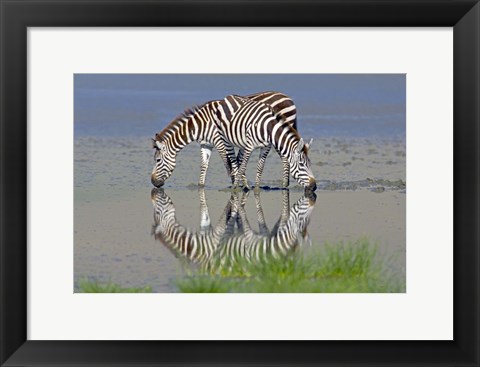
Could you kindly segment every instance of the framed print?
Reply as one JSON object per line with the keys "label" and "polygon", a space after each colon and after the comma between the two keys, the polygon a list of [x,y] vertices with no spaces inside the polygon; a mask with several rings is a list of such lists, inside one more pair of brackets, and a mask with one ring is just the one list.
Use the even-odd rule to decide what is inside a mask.
{"label": "framed print", "polygon": [[[100,292],[110,282],[111,289],[147,291],[155,293],[405,293],[406,227],[405,213],[406,193],[405,175],[406,75],[398,74],[124,74],[98,74],[76,73],[74,79],[74,234],[74,293]],[[195,108],[195,100],[209,100],[227,95],[231,91],[244,91],[253,107],[262,108],[266,101],[292,125],[284,127],[284,135],[296,130],[301,136],[291,136],[309,147],[304,175],[283,178],[283,158],[270,157],[254,175],[250,170],[256,166],[248,164],[247,178],[255,177],[253,192],[226,189],[223,157],[209,152],[218,134],[209,132],[219,99]],[[145,147],[157,122],[149,118],[158,108],[159,96],[166,124],[161,124],[153,143],[169,150],[152,149],[160,160],[164,154],[175,160],[171,171],[163,161],[148,168]],[[183,142],[176,141],[178,132],[189,126],[193,128]],[[179,104],[193,107],[176,117]],[[320,241],[335,243],[318,253]],[[118,109],[127,118],[115,117],[111,121],[104,115],[113,116]],[[320,128],[317,116],[318,111],[330,111],[321,115],[324,122]],[[296,268],[292,276],[282,277],[288,270],[285,266]],[[151,223],[153,214],[152,231],[145,230],[144,223]],[[323,193],[318,197],[311,188],[312,184]],[[286,143],[280,140],[275,142],[279,151]],[[203,37],[214,37],[213,33],[199,31]],[[247,94],[261,85],[265,91]],[[231,95],[231,99],[243,103],[244,98]],[[155,37],[163,39],[168,35],[160,31]],[[142,116],[132,125],[131,115]],[[206,158],[197,172],[202,153]],[[184,30],[195,44],[195,36]],[[191,205],[198,201],[199,213]],[[378,262],[378,268],[369,266],[370,262]],[[316,209],[317,199],[325,204]],[[265,37],[266,32],[259,32],[258,39]],[[153,206],[152,210],[144,210],[145,204]],[[358,116],[356,121],[344,115]],[[365,281],[356,281],[360,273]],[[153,170],[150,178],[143,173]],[[328,155],[328,165],[321,160]],[[228,32],[231,40],[237,33]],[[149,97],[137,90],[148,91]],[[349,179],[342,180],[347,171]]]}
{"label": "framed print", "polygon": [[480,6],[476,1],[380,2],[239,2],[97,1],[31,2],[2,0],[1,135],[1,365],[185,365],[206,364],[239,365],[479,365],[478,336],[478,131]]}

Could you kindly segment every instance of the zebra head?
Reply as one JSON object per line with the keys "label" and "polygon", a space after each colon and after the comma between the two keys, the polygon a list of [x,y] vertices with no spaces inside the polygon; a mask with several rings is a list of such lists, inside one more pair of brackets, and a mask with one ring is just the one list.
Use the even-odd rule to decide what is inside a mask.
{"label": "zebra head", "polygon": [[307,230],[310,220],[315,204],[317,196],[313,191],[306,191],[304,194],[293,207],[291,212],[294,213],[297,218],[297,226],[299,230],[299,239],[300,243],[305,244],[311,245],[311,240]]}
{"label": "zebra head", "polygon": [[160,236],[165,227],[170,223],[175,222],[175,207],[172,201],[169,196],[165,193],[163,189],[153,188],[151,192],[151,198],[154,211],[153,215],[154,219],[154,224],[152,230],[152,234],[154,234],[156,238]]}
{"label": "zebra head", "polygon": [[159,187],[163,186],[166,179],[168,179],[173,172],[175,168],[176,162],[176,152],[173,150],[168,148],[167,144],[156,139],[152,139],[152,145],[155,150],[154,156],[155,164],[151,176],[151,181],[154,186]]}
{"label": "zebra head", "polygon": [[305,143],[302,137],[296,146],[293,143],[292,147],[293,151],[289,156],[290,170],[293,177],[303,186],[307,189],[314,191],[316,190],[316,181],[313,173],[311,169],[311,165],[310,160],[308,156],[308,151],[313,140],[312,138],[309,143]]}

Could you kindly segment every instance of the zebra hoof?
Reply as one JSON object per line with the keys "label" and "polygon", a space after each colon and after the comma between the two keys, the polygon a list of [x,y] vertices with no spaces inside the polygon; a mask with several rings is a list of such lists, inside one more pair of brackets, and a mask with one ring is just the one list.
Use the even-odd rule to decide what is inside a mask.
{"label": "zebra hoof", "polygon": [[236,185],[232,185],[230,188],[230,189],[233,193],[237,193],[243,190],[243,189],[241,186],[240,188],[238,184]]}

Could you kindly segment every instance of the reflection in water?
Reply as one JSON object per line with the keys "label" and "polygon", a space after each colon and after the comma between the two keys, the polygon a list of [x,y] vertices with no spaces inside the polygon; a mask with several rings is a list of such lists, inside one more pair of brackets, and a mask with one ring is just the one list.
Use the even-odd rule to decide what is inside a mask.
{"label": "reflection in water", "polygon": [[248,220],[245,205],[248,194],[233,192],[216,226],[211,225],[209,212],[205,197],[205,191],[200,188],[199,193],[201,211],[200,228],[198,232],[190,230],[178,223],[174,204],[163,189],[154,188],[151,194],[154,211],[154,225],[152,231],[155,238],[172,250],[177,255],[199,265],[204,271],[213,272],[221,271],[244,261],[251,262],[261,262],[264,258],[286,256],[295,250],[298,246],[310,241],[307,230],[316,199],[315,193],[306,193],[290,208],[289,190],[282,190],[282,209],[278,220],[272,230],[268,229],[264,216],[259,193],[255,193],[256,217],[259,227],[259,231],[253,230]]}

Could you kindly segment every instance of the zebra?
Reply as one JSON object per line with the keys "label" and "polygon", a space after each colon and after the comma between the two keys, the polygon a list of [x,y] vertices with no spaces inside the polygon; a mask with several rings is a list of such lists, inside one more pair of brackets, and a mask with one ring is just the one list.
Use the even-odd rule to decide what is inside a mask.
{"label": "zebra", "polygon": [[[282,209],[280,217],[271,232],[266,226],[259,193],[255,192],[255,199],[257,210],[257,219],[260,228],[259,232],[254,231],[249,224],[244,206],[248,193],[243,193],[242,199],[237,192],[232,194],[216,226],[212,227],[208,219],[205,223],[204,219],[209,217],[203,189],[199,189],[201,213],[201,230],[197,232],[190,230],[178,223],[175,214],[175,206],[164,190],[153,188],[152,193],[152,202],[154,209],[154,224],[152,230],[154,237],[166,246],[177,256],[198,265],[203,272],[214,273],[229,269],[235,264],[246,262],[260,262],[267,258],[274,257],[287,256],[299,246],[307,242],[308,235],[307,229],[315,203],[316,197],[313,192],[306,193],[290,208],[289,190],[282,190]],[[239,227],[235,231],[235,223]]]}
{"label": "zebra", "polygon": [[275,114],[271,107],[266,104],[235,95],[230,95],[225,98],[217,108],[216,119],[219,131],[223,134],[225,140],[229,142],[224,144],[229,157],[234,156],[234,146],[243,149],[243,157],[232,186],[237,187],[245,172],[250,155],[255,148],[262,148],[260,156],[265,149],[270,150],[272,145],[281,156],[283,160],[288,160],[291,175],[303,186],[307,189],[316,191],[316,182],[308,156],[308,151],[312,142],[305,143],[296,130],[281,116]]}
{"label": "zebra", "polygon": [[[292,99],[284,94],[276,92],[263,92],[247,96],[245,97],[251,100],[269,105],[272,109],[276,116],[278,116],[291,125],[294,130],[297,130],[297,112],[296,107]],[[257,166],[255,182],[255,187],[259,187],[266,159],[270,151],[270,146],[261,150]],[[277,152],[281,158],[283,167],[282,184],[283,188],[289,186],[290,171],[288,159],[282,156],[277,149]],[[237,166],[240,165],[244,155],[244,150],[240,148],[237,158]],[[241,177],[243,182],[247,182],[245,177]]]}
{"label": "zebra", "polygon": [[226,230],[229,219],[228,208],[225,209],[216,227],[212,228],[206,203],[204,190],[199,190],[200,199],[201,215],[200,232],[194,232],[184,227],[178,223],[175,215],[176,211],[175,207],[169,196],[165,193],[163,189],[154,188],[151,192],[151,198],[154,209],[154,224],[152,229],[152,233],[156,239],[163,243],[176,254],[187,258],[195,263],[208,263],[217,251],[217,247]]}
{"label": "zebra", "polygon": [[[193,141],[200,143],[201,161],[200,165],[199,186],[204,186],[210,158],[213,147],[219,152],[233,184],[236,174],[236,170],[243,157],[243,151],[240,150],[237,157],[227,155],[225,147],[226,142],[219,133],[215,122],[217,109],[222,101],[214,100],[187,110],[176,118],[152,139],[152,146],[155,150],[154,158],[155,164],[151,176],[152,185],[160,188],[170,176],[175,168],[177,153]],[[275,114],[280,116],[295,129],[297,129],[296,108],[292,99],[283,93],[270,91],[248,95],[246,98],[270,105]],[[260,155],[257,167],[257,173],[254,186],[259,187],[261,177],[264,167],[265,161],[270,149],[264,149]],[[288,160],[282,159],[283,168],[282,185],[286,188],[289,184],[289,169]],[[242,176],[242,182],[246,182],[246,178]]]}
{"label": "zebra", "polygon": [[[260,230],[257,232],[250,226],[244,206],[244,198],[239,199],[239,194],[234,192],[231,199],[231,221],[238,221],[238,231],[236,235],[229,238],[228,245],[220,246],[218,254],[215,258],[216,262],[214,268],[220,268],[224,272],[231,270],[235,265],[240,266],[246,262],[262,263],[273,258],[284,258],[292,253],[301,245],[306,243],[311,244],[307,230],[314,207],[316,196],[313,192],[307,191],[290,209],[289,202],[289,190],[282,190],[282,212],[272,231],[268,231],[264,221],[260,198],[257,193],[255,197],[257,209],[257,219]],[[242,195],[248,195],[247,191]]]}
{"label": "zebra", "polygon": [[201,146],[201,170],[199,182],[199,186],[204,186],[206,171],[207,170],[212,148],[215,147],[222,159],[228,174],[231,178],[233,183],[236,170],[236,161],[232,163],[231,157],[227,156],[223,138],[219,133],[218,129],[214,123],[207,123],[213,121],[217,107],[220,102],[212,101],[200,106],[196,106],[192,109],[188,109],[175,119],[165,128],[152,139],[152,145],[155,150],[154,156],[155,164],[151,176],[151,181],[154,186],[161,187],[174,171],[178,152],[193,141],[199,142]]}

